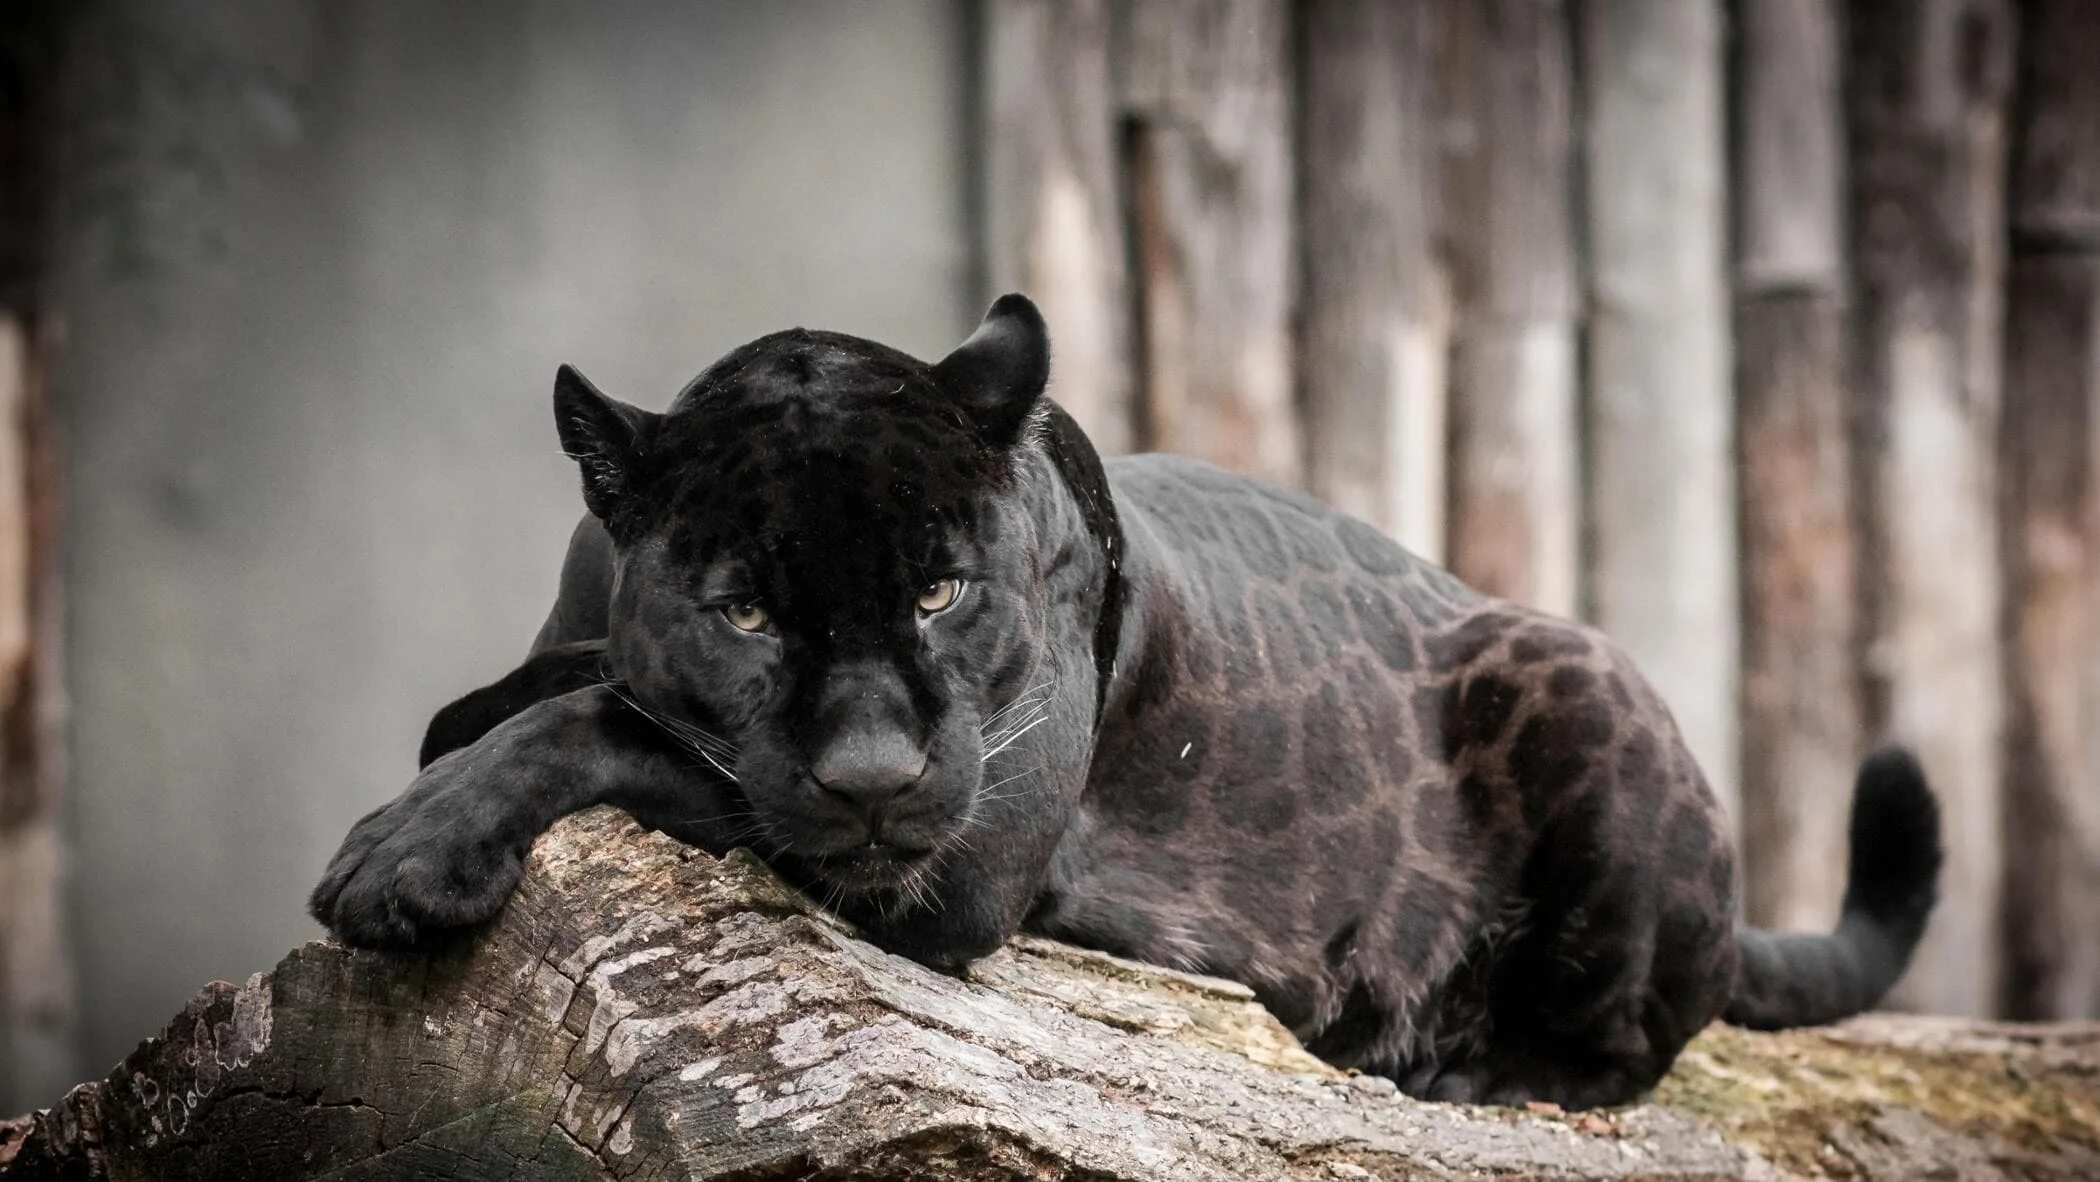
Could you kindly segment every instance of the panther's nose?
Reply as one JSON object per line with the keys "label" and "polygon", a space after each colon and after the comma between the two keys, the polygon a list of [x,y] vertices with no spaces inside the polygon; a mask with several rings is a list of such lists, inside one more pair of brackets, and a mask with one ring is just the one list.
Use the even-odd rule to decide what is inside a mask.
{"label": "panther's nose", "polygon": [[925,772],[926,753],[900,736],[836,743],[812,764],[811,775],[825,790],[870,816],[915,785]]}

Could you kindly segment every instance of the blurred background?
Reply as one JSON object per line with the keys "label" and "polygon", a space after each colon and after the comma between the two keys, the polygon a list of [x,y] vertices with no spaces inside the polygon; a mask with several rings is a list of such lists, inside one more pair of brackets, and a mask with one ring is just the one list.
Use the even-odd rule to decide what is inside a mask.
{"label": "blurred background", "polygon": [[2100,1015],[2100,485],[2100,6],[2080,0],[961,0],[772,3],[21,0],[0,22],[0,1113],[50,1101],[154,1031],[207,978],[243,978],[315,934],[302,899],[350,822],[405,788],[428,714],[519,659],[546,608],[579,495],[548,420],[553,368],[572,361],[613,394],[655,408],[722,350],[794,323],[844,330],[938,357],[1000,290],[1032,293],[1057,340],[1054,391],[1108,451],[1175,449],[1322,494],[1493,592],[1601,623],[1652,673],[1739,824],[1755,921],[1821,927],[1836,915],[1851,770],[1866,745],[1891,735],[1918,745],[1943,797],[1950,854],[1942,908],[1898,1005],[2028,1017]]}

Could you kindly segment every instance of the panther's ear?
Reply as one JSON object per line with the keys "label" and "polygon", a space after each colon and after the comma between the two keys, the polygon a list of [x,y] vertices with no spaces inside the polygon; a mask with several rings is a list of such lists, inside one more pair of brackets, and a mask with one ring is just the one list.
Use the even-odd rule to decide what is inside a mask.
{"label": "panther's ear", "polygon": [[995,301],[974,333],[933,368],[935,380],[950,397],[959,401],[983,437],[1002,447],[1016,442],[1045,389],[1049,374],[1049,343],[1046,325],[1035,305],[1021,294],[1007,294]]}
{"label": "panther's ear", "polygon": [[607,523],[638,483],[642,442],[657,416],[605,396],[574,368],[565,364],[557,370],[553,399],[557,427],[564,451],[580,465],[584,498],[590,513]]}

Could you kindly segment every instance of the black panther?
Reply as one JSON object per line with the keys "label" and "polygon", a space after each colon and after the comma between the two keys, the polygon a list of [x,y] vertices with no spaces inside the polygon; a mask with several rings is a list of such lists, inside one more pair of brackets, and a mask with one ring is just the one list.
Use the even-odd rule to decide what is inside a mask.
{"label": "black panther", "polygon": [[1033,304],[1009,294],[956,351],[932,366],[868,340],[800,329],[766,336],[718,360],[657,415],[609,399],[565,366],[553,393],[561,443],[580,466],[587,516],[574,534],[554,608],[522,668],[437,715],[411,789],[355,825],[310,900],[315,917],[356,946],[420,946],[492,917],[513,889],[531,841],[561,815],[605,801],[709,851],[744,845],[890,949],[952,971],[1025,929],[1126,956],[1241,980],[1325,1059],[1389,1076],[1413,1096],[1486,1103],[1618,1104],[1652,1086],[1692,1035],[1717,1017],[1764,1028],[1827,1021],[1871,1006],[1904,969],[1936,897],[1938,808],[1911,756],[1891,748],[1866,759],[1854,792],[1849,889],[1834,933],[1780,936],[1735,925],[1737,875],[1722,816],[1663,703],[1617,647],[1593,630],[1480,595],[1370,528],[1305,497],[1168,455],[1101,461],[1072,420],[1048,398],[1049,336]]}

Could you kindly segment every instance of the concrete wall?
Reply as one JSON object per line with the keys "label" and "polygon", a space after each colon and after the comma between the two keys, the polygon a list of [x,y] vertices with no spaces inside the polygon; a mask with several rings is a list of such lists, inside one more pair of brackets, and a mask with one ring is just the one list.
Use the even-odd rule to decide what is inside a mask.
{"label": "concrete wall", "polygon": [[574,471],[558,450],[547,401],[555,365],[575,361],[607,391],[655,408],[704,363],[741,340],[798,322],[871,335],[926,355],[960,340],[974,319],[966,192],[966,13],[959,3],[375,3],[126,0],[99,5],[81,33],[69,88],[61,297],[69,338],[59,385],[69,436],[72,920],[82,992],[85,1069],[98,1074],[209,977],[242,978],[316,932],[302,898],[351,821],[407,786],[422,725],[434,708],[520,657],[548,603],[563,539],[580,508]]}

